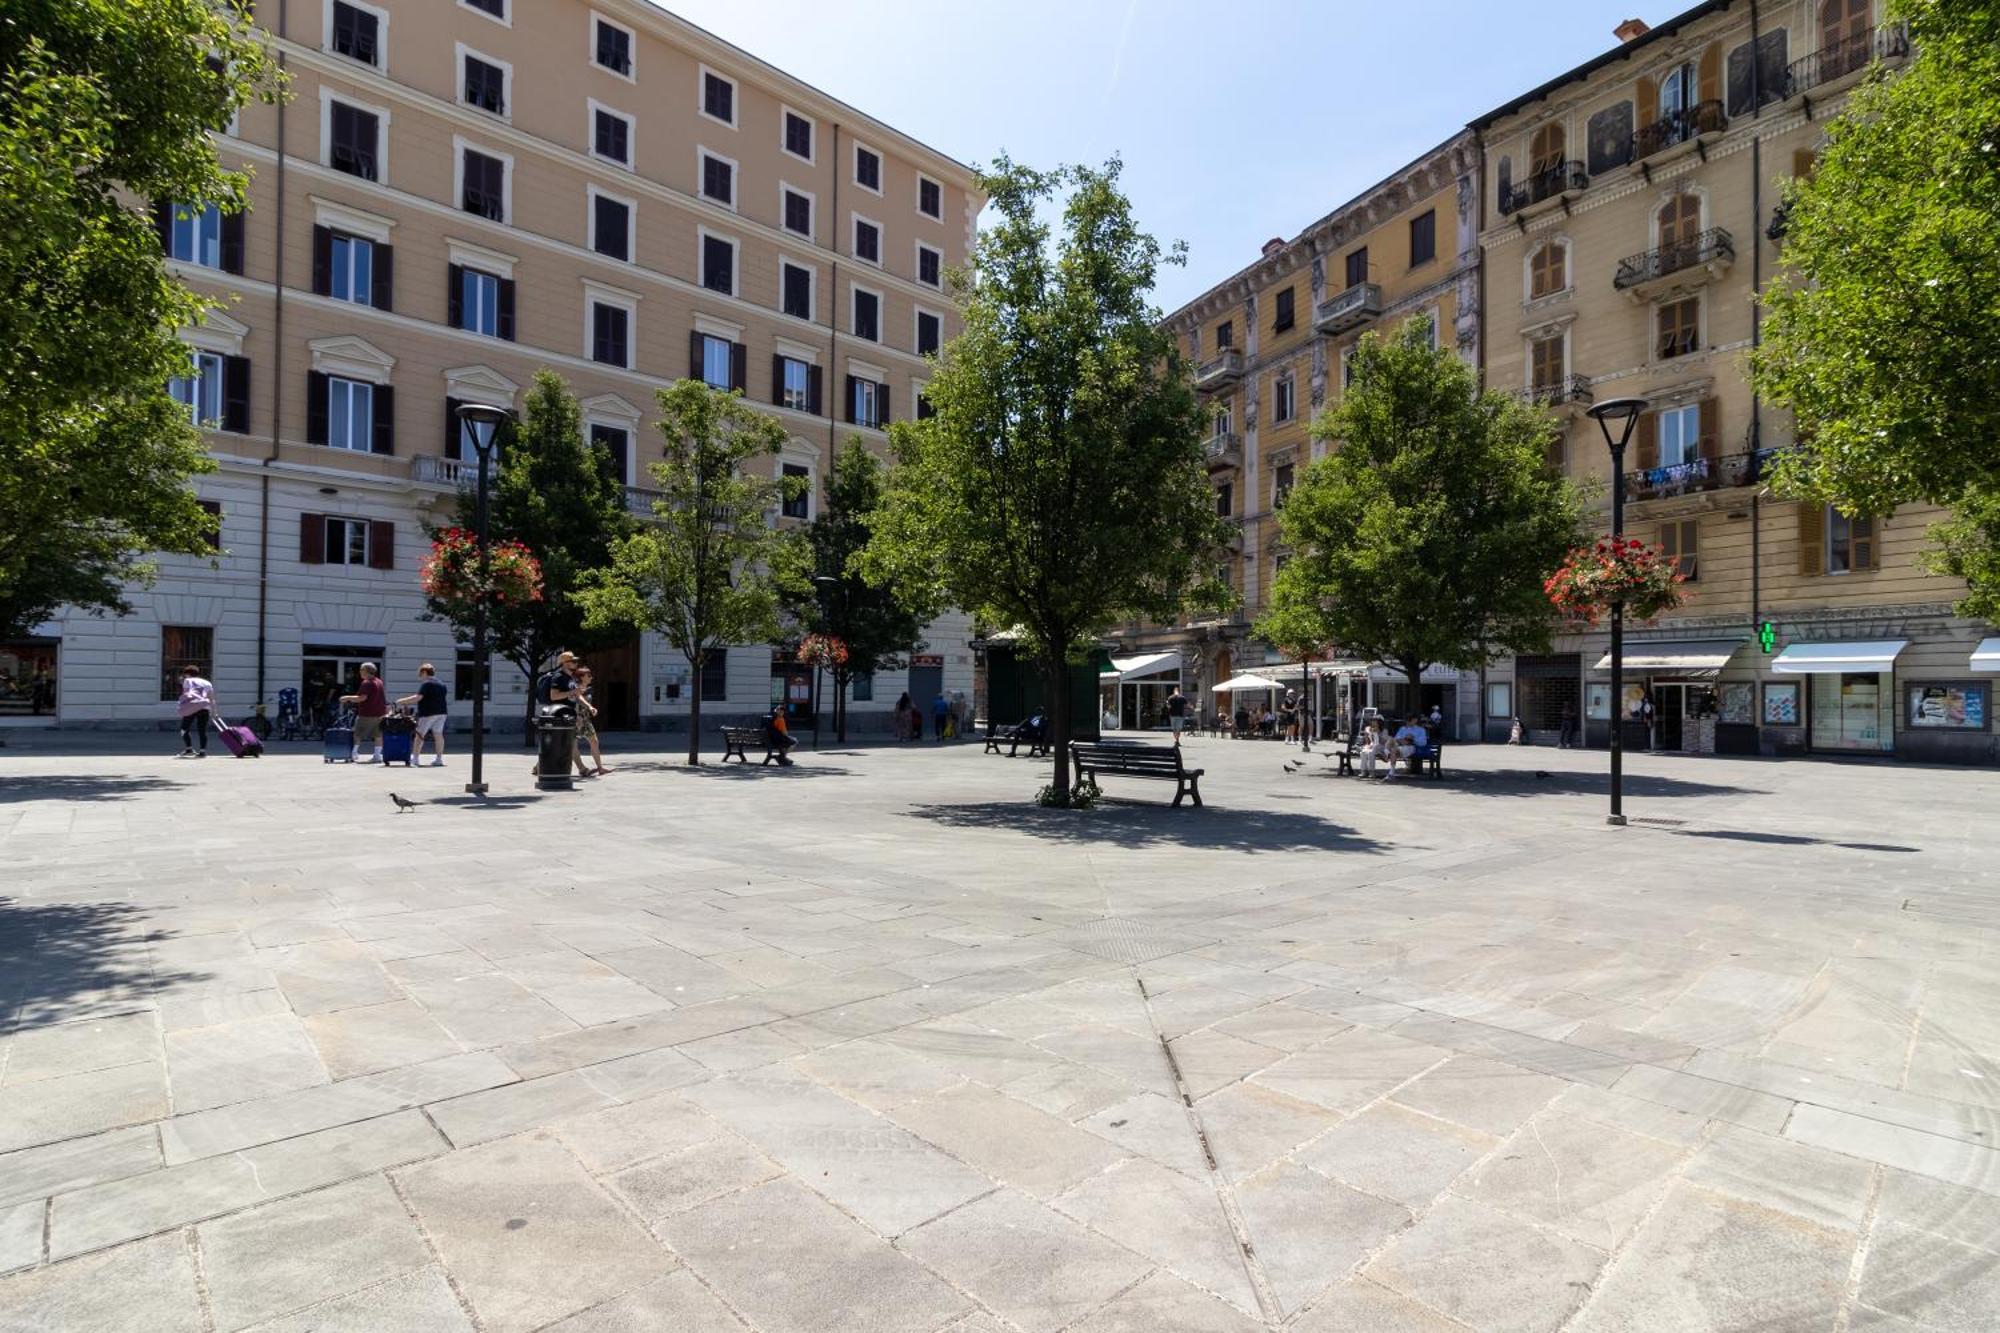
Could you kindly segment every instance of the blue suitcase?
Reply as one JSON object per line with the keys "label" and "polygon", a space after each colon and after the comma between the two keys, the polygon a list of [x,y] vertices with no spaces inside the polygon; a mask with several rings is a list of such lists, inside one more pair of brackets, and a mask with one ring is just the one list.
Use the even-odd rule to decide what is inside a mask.
{"label": "blue suitcase", "polygon": [[399,763],[409,766],[415,766],[414,749],[415,724],[409,718],[398,715],[385,718],[382,735],[382,760],[385,765]]}
{"label": "blue suitcase", "polygon": [[353,716],[348,713],[325,729],[323,736],[324,751],[323,758],[325,763],[353,762],[354,740]]}

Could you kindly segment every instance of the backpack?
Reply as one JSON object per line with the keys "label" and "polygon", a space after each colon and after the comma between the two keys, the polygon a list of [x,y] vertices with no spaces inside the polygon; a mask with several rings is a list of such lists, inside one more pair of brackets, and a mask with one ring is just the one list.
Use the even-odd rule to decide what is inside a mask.
{"label": "backpack", "polygon": [[541,705],[548,705],[551,701],[554,671],[542,673],[537,679],[534,688],[534,696],[537,703]]}

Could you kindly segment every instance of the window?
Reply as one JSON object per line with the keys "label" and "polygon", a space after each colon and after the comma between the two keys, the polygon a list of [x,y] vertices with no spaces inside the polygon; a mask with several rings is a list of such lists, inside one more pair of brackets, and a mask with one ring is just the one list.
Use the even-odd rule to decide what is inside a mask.
{"label": "window", "polygon": [[[454,665],[453,698],[459,701],[470,701],[479,685],[479,673],[472,649],[462,647],[457,650]],[[490,680],[485,695],[487,702],[491,701]],[[471,3],[471,0],[462,0],[462,3]]]}
{"label": "window", "polygon": [[1216,436],[1228,436],[1233,430],[1233,401],[1224,401],[1216,410],[1214,417],[1214,432]]}
{"label": "window", "polygon": [[343,0],[333,0],[331,16],[331,48],[333,52],[372,66],[378,64],[380,27],[379,16]]}
{"label": "window", "polygon": [[1293,288],[1288,287],[1277,293],[1275,300],[1273,332],[1278,334],[1291,329],[1295,326],[1295,293]]}
{"label": "window", "polygon": [[1566,289],[1567,285],[1567,248],[1551,240],[1536,250],[1531,258],[1529,291],[1530,299],[1545,297]]}
{"label": "window", "polygon": [[853,221],[853,253],[856,258],[880,266],[880,229],[875,223],[856,216]]}
{"label": "window", "polygon": [[202,678],[212,680],[214,673],[214,629],[210,627],[197,627],[162,625],[161,630],[161,701],[170,702],[178,699],[183,670],[189,666],[195,667]]}
{"label": "window", "polygon": [[164,206],[170,216],[167,225],[167,252],[172,259],[212,268],[221,268],[223,216],[216,205],[191,206],[172,204]]}
{"label": "window", "polygon": [[1294,397],[1295,389],[1295,382],[1292,376],[1288,374],[1274,381],[1273,410],[1273,424],[1280,424],[1291,421],[1294,417],[1295,405]]}
{"label": "window", "polygon": [[919,177],[918,207],[921,214],[934,219],[942,220],[942,189],[939,183],[927,177]]}
{"label": "window", "polygon": [[328,122],[330,137],[328,164],[334,169],[372,181],[378,179],[379,118],[373,113],[334,100],[330,105]]}
{"label": "window", "polygon": [[1345,259],[1345,268],[1346,286],[1350,288],[1368,281],[1368,252],[1365,246],[1348,254]]}
{"label": "window", "polygon": [[324,560],[320,563],[365,567],[370,565],[370,522],[360,519],[328,517],[323,519],[325,533]]}
{"label": "window", "polygon": [[388,309],[388,246],[380,246],[372,240],[325,228],[314,228],[314,290],[319,294],[360,305]]}
{"label": "window", "polygon": [[1274,472],[1274,491],[1273,508],[1282,508],[1293,486],[1295,474],[1295,466],[1289,463],[1278,465]]}
{"label": "window", "polygon": [[463,58],[463,98],[468,105],[501,116],[506,114],[505,86],[507,73],[502,67],[467,52]]}
{"label": "window", "polygon": [[813,233],[813,198],[808,194],[786,187],[783,191],[783,224],[786,229],[809,238]]}
{"label": "window", "polygon": [[1436,210],[1430,210],[1409,222],[1410,264],[1413,268],[1431,261],[1436,257]]}
{"label": "window", "polygon": [[1538,127],[1530,137],[1529,174],[1533,177],[1557,169],[1565,159],[1566,141],[1566,128],[1558,122]]}
{"label": "window", "polygon": [[859,672],[850,677],[851,699],[856,702],[873,702],[873,672]]}
{"label": "window", "polygon": [[1656,414],[1658,465],[1662,467],[1674,467],[1694,462],[1700,457],[1701,429],[1701,415],[1698,403],[1664,409]]}
{"label": "window", "polygon": [[736,207],[735,190],[735,165],[729,160],[704,151],[700,154],[701,162],[701,192],[705,198],[732,209]]}
{"label": "window", "polygon": [[918,421],[929,420],[935,416],[935,408],[923,386],[918,386],[916,394],[915,417]]}
{"label": "window", "polygon": [[811,392],[812,368],[807,362],[794,358],[779,356],[777,360],[777,401],[779,405],[799,411],[815,411]]}
{"label": "window", "polygon": [[175,401],[188,409],[193,423],[197,428],[206,428],[220,423],[223,415],[224,359],[221,355],[209,352],[197,352],[192,355],[192,374],[173,378],[169,382],[169,392]]}
{"label": "window", "polygon": [[632,210],[628,203],[599,194],[592,194],[592,248],[598,254],[622,261],[629,261],[631,257]]}
{"label": "window", "polygon": [[727,700],[727,657],[726,650],[711,649],[704,658],[700,678],[700,694],[703,702],[719,702]]}
{"label": "window", "polygon": [[592,330],[592,359],[599,363],[629,368],[629,312],[622,307],[594,301],[591,308]]}
{"label": "window", "polygon": [[630,433],[623,428],[593,423],[590,427],[591,446],[601,468],[617,485],[630,484]]}
{"label": "window", "polygon": [[879,429],[887,423],[887,386],[855,376],[849,376],[848,421],[852,424]]}
{"label": "window", "polygon": [[702,72],[702,110],[705,115],[733,127],[736,123],[734,102],[735,86],[733,82],[705,68]]}
{"label": "window", "polygon": [[941,344],[941,320],[938,315],[930,312],[920,311],[916,315],[916,352],[920,355],[929,355],[937,353]]}
{"label": "window", "polygon": [[598,16],[595,20],[594,62],[600,67],[628,78],[632,76],[632,36],[631,32]]}
{"label": "window", "polygon": [[506,17],[506,0],[460,0],[460,4],[504,21]]}
{"label": "window", "polygon": [[942,253],[935,248],[920,244],[917,248],[917,276],[920,283],[936,288],[941,286]]}
{"label": "window", "polygon": [[854,181],[860,188],[881,194],[881,156],[872,150],[857,144],[854,151]]}
{"label": "window", "polygon": [[810,268],[781,260],[781,296],[783,314],[809,321],[814,318],[814,273]]}
{"label": "window", "polygon": [[735,344],[723,338],[696,332],[692,336],[698,361],[699,378],[710,387],[726,391],[737,387],[734,376]]}
{"label": "window", "polygon": [[374,385],[368,383],[328,376],[328,446],[360,452],[373,452]]}
{"label": "window", "polygon": [[209,550],[220,551],[222,547],[222,507],[219,501],[199,500],[198,505],[212,521],[206,540]]}
{"label": "window", "polygon": [[1698,519],[1664,522],[1660,530],[1660,545],[1665,556],[1674,561],[1677,570],[1687,581],[1694,581],[1697,576],[1698,532]]}
{"label": "window", "polygon": [[810,487],[811,471],[807,466],[787,463],[782,465],[782,477],[789,481],[803,482],[798,487],[796,494],[788,495],[781,502],[781,513],[783,517],[806,521],[810,516],[811,494]]}
{"label": "window", "polygon": [[1545,397],[1555,395],[1560,391],[1564,378],[1566,343],[1566,334],[1559,333],[1532,341],[1530,351],[1531,385],[1537,396]]}
{"label": "window", "polygon": [[514,282],[471,267],[452,265],[448,270],[450,292],[448,320],[452,327],[512,341],[514,337]]}
{"label": "window", "polygon": [[1875,519],[1867,516],[1847,516],[1829,506],[1826,519],[1827,541],[1827,571],[1832,575],[1879,568],[1879,555]]}
{"label": "window", "polygon": [[1233,346],[1233,321],[1225,320],[1217,325],[1215,336],[1215,345],[1218,352],[1229,349]]}
{"label": "window", "polygon": [[1660,360],[1672,359],[1695,352],[1699,346],[1699,298],[1691,296],[1661,305],[1658,309],[1658,332],[1657,355]]}
{"label": "window", "polygon": [[462,186],[461,205],[464,211],[495,221],[505,221],[505,163],[503,159],[467,147],[462,154]]}
{"label": "window", "polygon": [[602,107],[593,107],[592,150],[595,156],[619,165],[629,166],[631,161],[631,119],[619,113]]}
{"label": "window", "polygon": [[1358,347],[1354,345],[1349,345],[1340,352],[1341,375],[1341,384],[1344,389],[1352,385],[1356,372],[1356,362]]}
{"label": "window", "polygon": [[811,120],[794,112],[786,111],[784,115],[783,147],[787,152],[808,162],[814,160],[814,126]]}
{"label": "window", "polygon": [[1215,512],[1218,517],[1227,518],[1233,516],[1233,483],[1223,482],[1215,487]]}
{"label": "window", "polygon": [[1692,245],[1700,233],[1700,201],[1695,195],[1681,194],[1671,199],[1659,209],[1656,216],[1658,227],[1658,245],[1663,250]]}
{"label": "window", "polygon": [[725,238],[704,235],[702,239],[702,284],[706,289],[732,295],[735,291],[735,243]]}
{"label": "window", "polygon": [[880,299],[876,294],[855,288],[852,295],[853,299],[851,333],[856,337],[871,341],[879,341]]}

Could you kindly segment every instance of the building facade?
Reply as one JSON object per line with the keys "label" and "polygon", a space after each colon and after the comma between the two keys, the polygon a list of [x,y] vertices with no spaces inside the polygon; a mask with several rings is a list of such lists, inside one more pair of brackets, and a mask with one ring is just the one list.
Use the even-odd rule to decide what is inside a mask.
{"label": "building facade", "polygon": [[[446,626],[422,620],[423,523],[450,515],[474,459],[453,412],[464,401],[517,408],[533,373],[546,366],[566,379],[638,512],[649,512],[647,464],[660,458],[653,392],[681,376],[739,390],[782,422],[790,437],[778,468],[808,479],[813,494],[778,521],[809,519],[833,450],[853,434],[880,448],[887,424],[919,411],[928,355],[957,331],[944,274],[965,262],[981,200],[972,170],[642,0],[297,0],[256,10],[293,81],[287,106],[250,106],[217,145],[225,166],[252,172],[248,213],[226,219],[190,200],[155,206],[172,269],[223,306],[187,337],[194,363],[175,391],[208,430],[217,471],[196,481],[203,502],[220,516],[220,548],[209,558],[169,556],[126,618],[62,615],[27,642],[0,645],[0,675],[20,682],[0,705],[6,721],[84,726],[166,725],[170,679],[186,661],[209,671],[232,718],[295,687],[309,703],[352,680],[360,660],[380,660],[393,693],[412,687],[419,661],[434,660],[468,699],[475,673]],[[647,635],[596,657],[600,709],[619,726],[670,727],[700,690],[707,718],[760,713],[779,697],[799,702],[806,678],[763,645],[738,646],[697,682],[665,643]],[[923,698],[972,688],[968,623],[956,614],[931,627],[907,677],[858,682],[851,712],[858,726],[881,720],[904,687]],[[502,663],[495,672],[496,718],[518,717],[527,683]]]}
{"label": "building facade", "polygon": [[1752,392],[1745,361],[1759,339],[1758,293],[1783,277],[1782,185],[1810,168],[1826,122],[1874,62],[1905,59],[1908,39],[1870,0],[1710,0],[1653,29],[1635,20],[1619,27],[1617,47],[1474,122],[1486,169],[1481,201],[1486,383],[1544,403],[1563,423],[1549,462],[1593,487],[1608,529],[1612,451],[1587,409],[1593,401],[1637,397],[1646,403],[1624,456],[1625,531],[1677,556],[1689,595],[1682,609],[1627,634],[1626,699],[1610,698],[1606,631],[1561,636],[1549,654],[1501,663],[1487,674],[1485,709],[1487,734],[1503,737],[1517,717],[1532,739],[1557,739],[1566,717],[1581,719],[1588,743],[1605,744],[1611,722],[1652,701],[1653,728],[1632,727],[1629,742],[1691,752],[1866,754],[1977,761],[1996,758],[1989,681],[1973,660],[1983,629],[1952,615],[1961,585],[1925,574],[1919,561],[1938,510],[1918,505],[1857,518],[1772,497],[1764,480],[1772,459],[1796,442],[1792,420]]}

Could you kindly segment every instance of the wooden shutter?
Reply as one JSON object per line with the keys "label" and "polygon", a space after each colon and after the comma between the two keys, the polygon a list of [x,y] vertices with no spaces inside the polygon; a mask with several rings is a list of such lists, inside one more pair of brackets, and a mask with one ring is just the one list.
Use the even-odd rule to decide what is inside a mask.
{"label": "wooden shutter", "polygon": [[220,235],[219,258],[222,271],[241,276],[245,270],[245,213],[239,212],[223,213],[220,218]]}
{"label": "wooden shutter", "polygon": [[1637,82],[1637,127],[1642,131],[1654,124],[1658,117],[1659,103],[1659,90],[1657,81],[1649,77],[1642,77]]}
{"label": "wooden shutter", "polygon": [[1880,543],[1876,518],[1870,517],[1856,517],[1850,520],[1851,543],[1850,558],[1850,568],[1857,571],[1880,569],[1879,553]]}
{"label": "wooden shutter", "polygon": [[1825,507],[1819,503],[1808,501],[1798,504],[1798,573],[1802,576],[1819,576],[1825,572]]}
{"label": "wooden shutter", "polygon": [[171,255],[172,245],[172,234],[175,206],[171,201],[158,201],[152,207],[163,254]]}
{"label": "wooden shutter", "polygon": [[312,233],[312,256],[311,289],[316,295],[329,296],[331,292],[332,234],[327,227],[315,226]]}
{"label": "wooden shutter", "polygon": [[300,562],[306,564],[324,564],[326,537],[326,521],[324,515],[315,513],[301,513],[300,518]]}
{"label": "wooden shutter", "polygon": [[1721,453],[1721,436],[1718,398],[1710,396],[1699,403],[1699,425],[1698,448],[1699,456],[1713,466],[1720,461]]}
{"label": "wooden shutter", "polygon": [[1697,71],[1698,85],[1698,99],[1702,102],[1719,101],[1722,96],[1722,64],[1721,47],[1719,43],[1711,43],[1703,51],[1699,59]]}
{"label": "wooden shutter", "polygon": [[786,357],[775,353],[772,358],[772,404],[782,406],[784,402],[784,370]]}
{"label": "wooden shutter", "polygon": [[1814,172],[1817,154],[1813,149],[1799,149],[1794,151],[1792,173],[1795,178],[1809,178]]}
{"label": "wooden shutter", "polygon": [[890,387],[885,383],[877,385],[876,406],[876,420],[874,424],[879,428],[885,429],[891,420]]}
{"label": "wooden shutter", "polygon": [[464,401],[448,396],[445,400],[445,431],[443,456],[448,459],[461,458],[462,424],[459,417],[459,409]]}
{"label": "wooden shutter", "polygon": [[497,326],[497,335],[504,340],[513,341],[515,337],[515,283],[513,279],[498,279]]}
{"label": "wooden shutter", "polygon": [[464,328],[463,292],[463,267],[452,263],[448,268],[448,326],[454,328]]}
{"label": "wooden shutter", "polygon": [[846,377],[846,410],[845,421],[850,424],[860,424],[857,419],[856,406],[856,386],[858,382],[857,377],[851,374]]}
{"label": "wooden shutter", "polygon": [[1659,466],[1658,427],[1658,415],[1651,411],[1640,414],[1637,432],[1637,451],[1633,466],[1639,470],[1648,470]]}
{"label": "wooden shutter", "polygon": [[372,395],[373,409],[372,452],[379,454],[394,454],[394,392],[391,386],[378,384],[373,387]]}
{"label": "wooden shutter", "polygon": [[383,521],[370,521],[368,525],[369,530],[368,547],[368,567],[380,570],[388,570],[395,568],[394,557],[395,539],[393,522]]}
{"label": "wooden shutter", "polygon": [[731,343],[731,382],[730,387],[734,391],[747,393],[747,345],[740,343]]}
{"label": "wooden shutter", "polygon": [[328,376],[322,372],[308,371],[307,411],[307,443],[323,445],[328,443],[328,407],[329,389]]}
{"label": "wooden shutter", "polygon": [[373,246],[371,305],[386,312],[393,309],[393,246],[376,242]]}
{"label": "wooden shutter", "polygon": [[822,370],[817,364],[808,369],[808,410],[816,416],[823,413],[822,398]]}
{"label": "wooden shutter", "polygon": [[250,364],[247,358],[239,356],[224,356],[223,361],[223,399],[222,430],[238,433],[249,433]]}
{"label": "wooden shutter", "polygon": [[704,336],[698,330],[690,332],[690,357],[688,378],[696,380],[704,380],[703,354],[704,348]]}

